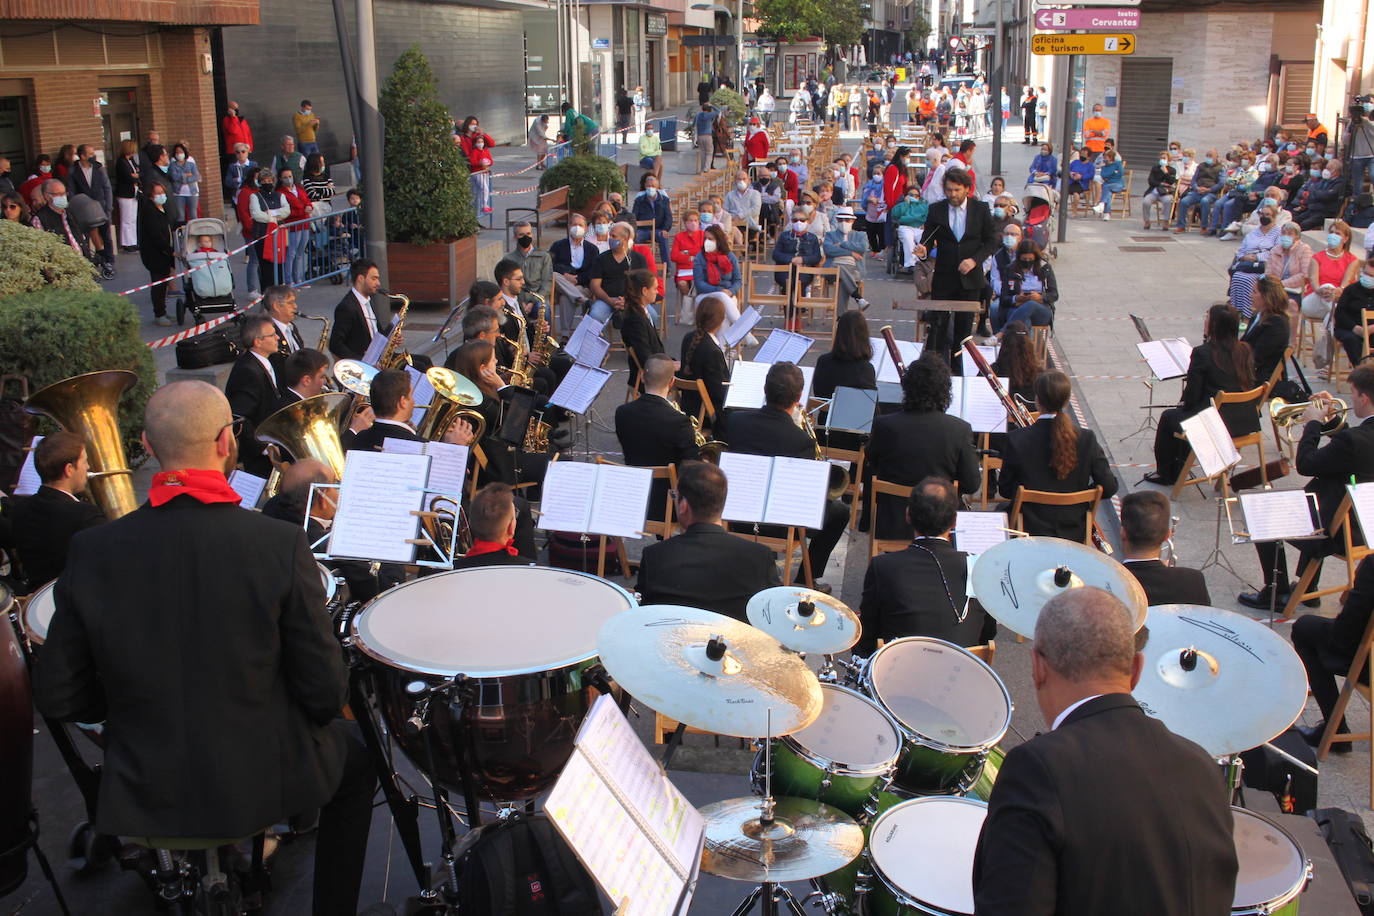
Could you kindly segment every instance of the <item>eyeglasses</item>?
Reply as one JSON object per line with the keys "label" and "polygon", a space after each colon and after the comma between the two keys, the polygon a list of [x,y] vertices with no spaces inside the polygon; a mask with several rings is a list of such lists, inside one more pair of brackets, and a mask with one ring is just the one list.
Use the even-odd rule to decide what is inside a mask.
{"label": "eyeglasses", "polygon": [[246,419],[245,417],[234,415],[230,422],[218,428],[211,441],[217,440],[222,432],[226,429],[230,429],[236,439],[241,435]]}

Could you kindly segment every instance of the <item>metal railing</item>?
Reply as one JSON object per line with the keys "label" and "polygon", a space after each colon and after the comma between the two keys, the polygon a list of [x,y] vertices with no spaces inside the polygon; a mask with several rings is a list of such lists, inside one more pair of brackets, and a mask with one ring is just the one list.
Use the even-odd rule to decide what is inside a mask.
{"label": "metal railing", "polygon": [[282,224],[280,228],[289,234],[286,260],[275,263],[275,283],[296,287],[337,276],[345,276],[352,261],[362,256],[365,240],[361,208],[346,207],[327,214]]}

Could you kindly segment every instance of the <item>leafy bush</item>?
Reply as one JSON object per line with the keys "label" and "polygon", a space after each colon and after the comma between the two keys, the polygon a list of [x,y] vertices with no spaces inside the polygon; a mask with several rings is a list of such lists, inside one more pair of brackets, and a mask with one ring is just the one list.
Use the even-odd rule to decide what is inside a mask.
{"label": "leafy bush", "polygon": [[747,115],[747,108],[741,95],[736,91],[723,87],[714,91],[709,100],[711,105],[725,116],[727,127],[735,127],[744,123]]}
{"label": "leafy bush", "polygon": [[9,220],[0,220],[0,297],[41,290],[49,287],[87,292],[100,291],[91,264],[54,234]]}
{"label": "leafy bush", "polygon": [[539,189],[541,193],[567,185],[569,189],[569,207],[574,210],[582,210],[598,194],[615,191],[625,194],[627,187],[619,166],[608,158],[592,153],[574,153],[544,171],[539,183]]}
{"label": "leafy bush", "polygon": [[439,99],[434,71],[416,44],[400,55],[382,90],[378,104],[385,124],[383,166],[387,240],[393,242],[423,244],[476,236],[478,229],[466,159],[454,138],[450,113]]}
{"label": "leafy bush", "polygon": [[143,453],[139,439],[145,403],[157,384],[153,357],[140,335],[138,314],[126,298],[109,293],[50,288],[0,299],[0,374],[17,374],[28,378],[31,392],[71,376],[100,370],[123,369],[135,372],[140,380],[124,397],[120,406],[120,427],[124,437],[126,455],[132,462]]}

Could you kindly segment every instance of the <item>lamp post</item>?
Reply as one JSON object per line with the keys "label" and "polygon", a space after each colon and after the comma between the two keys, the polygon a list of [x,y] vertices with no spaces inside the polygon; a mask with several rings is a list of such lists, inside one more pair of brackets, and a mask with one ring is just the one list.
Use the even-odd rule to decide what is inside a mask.
{"label": "lamp post", "polygon": [[718,12],[734,19],[736,26],[737,78],[735,83],[737,92],[743,93],[744,79],[743,48],[743,0],[737,0],[737,10],[733,11],[720,3],[694,3],[689,7],[694,10]]}

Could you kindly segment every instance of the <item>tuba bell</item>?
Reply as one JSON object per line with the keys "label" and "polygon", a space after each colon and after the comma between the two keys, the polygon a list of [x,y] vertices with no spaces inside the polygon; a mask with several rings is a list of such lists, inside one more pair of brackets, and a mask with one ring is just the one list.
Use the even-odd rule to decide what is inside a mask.
{"label": "tuba bell", "polygon": [[433,366],[426,371],[426,378],[434,389],[436,395],[429,405],[416,431],[420,438],[427,440],[441,440],[457,419],[463,419],[474,428],[474,443],[485,436],[486,420],[480,412],[471,408],[482,402],[483,395],[477,386],[461,374],[441,366]]}
{"label": "tuba bell", "polygon": [[81,435],[84,441],[90,470],[88,478],[92,497],[108,519],[113,520],[134,511],[138,505],[118,423],[118,405],[123,394],[135,385],[138,379],[134,372],[123,370],[107,370],[78,375],[49,385],[30,396],[25,405],[28,412],[47,416],[67,431]]}
{"label": "tuba bell", "polygon": [[336,480],[342,480],[345,463],[345,454],[342,442],[342,431],[347,425],[352,395],[341,392],[332,392],[307,398],[278,410],[261,422],[255,429],[255,438],[279,451],[274,458],[274,465],[282,462],[280,450],[284,450],[293,460],[312,458],[322,461],[332,469]]}

